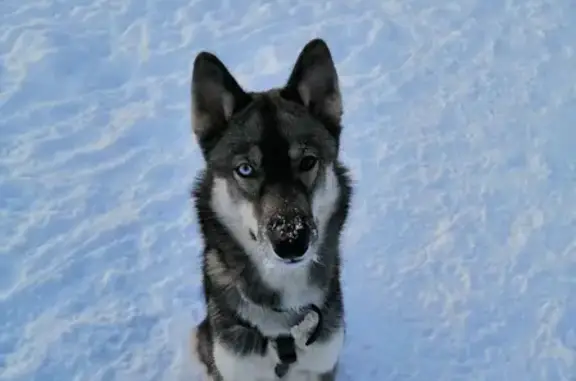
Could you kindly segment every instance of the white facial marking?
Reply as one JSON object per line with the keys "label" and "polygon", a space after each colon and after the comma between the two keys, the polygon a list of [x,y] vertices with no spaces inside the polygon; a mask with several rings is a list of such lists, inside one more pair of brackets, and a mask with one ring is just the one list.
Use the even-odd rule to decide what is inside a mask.
{"label": "white facial marking", "polygon": [[340,195],[340,188],[333,164],[325,168],[325,176],[322,182],[313,194],[312,207],[313,215],[316,221],[318,230],[319,237],[318,242],[322,242],[324,238],[324,234],[329,220],[336,209],[336,204]]}
{"label": "white facial marking", "polygon": [[258,223],[252,206],[248,201],[241,199],[236,201],[231,197],[227,179],[221,178],[215,178],[212,193],[211,206],[222,223],[230,230],[234,237],[242,246],[246,251],[250,255],[256,260],[262,261],[264,255],[262,246],[250,236],[250,231],[257,235],[258,233]]}

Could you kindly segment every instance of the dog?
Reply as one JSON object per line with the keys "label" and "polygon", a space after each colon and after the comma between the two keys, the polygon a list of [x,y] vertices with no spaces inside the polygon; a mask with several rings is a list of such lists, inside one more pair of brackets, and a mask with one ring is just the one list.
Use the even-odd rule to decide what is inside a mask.
{"label": "dog", "polygon": [[335,381],[345,334],[344,308],[341,284],[340,240],[351,202],[352,190],[348,169],[338,160],[343,110],[338,77],[331,53],[325,41],[318,38],[308,42],[300,53],[285,86],[261,92],[245,91],[221,61],[212,52],[200,52],[194,60],[191,86],[193,131],[206,165],[196,181],[192,194],[204,246],[202,258],[203,290],[207,315],[192,331],[192,343],[195,357],[204,368],[207,381],[255,381],[286,380]]}

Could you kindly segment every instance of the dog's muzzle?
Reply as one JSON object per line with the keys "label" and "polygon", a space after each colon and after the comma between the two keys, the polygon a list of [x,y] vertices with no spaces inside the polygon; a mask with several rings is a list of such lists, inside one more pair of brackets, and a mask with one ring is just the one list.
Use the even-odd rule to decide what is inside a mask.
{"label": "dog's muzzle", "polygon": [[312,228],[310,224],[309,219],[298,213],[289,213],[285,214],[279,214],[272,217],[269,222],[267,227],[267,231],[270,241],[277,256],[285,260],[292,262],[296,262],[304,256],[309,247],[312,236]]}

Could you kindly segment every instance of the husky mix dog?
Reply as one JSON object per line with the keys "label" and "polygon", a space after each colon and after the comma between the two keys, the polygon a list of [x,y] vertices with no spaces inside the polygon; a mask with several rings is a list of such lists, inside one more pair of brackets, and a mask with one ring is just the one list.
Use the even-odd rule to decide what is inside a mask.
{"label": "husky mix dog", "polygon": [[341,130],[342,105],[336,69],[328,47],[322,39],[314,39],[303,48],[284,87],[261,92],[245,92],[217,56],[206,52],[199,53],[194,62],[192,81],[193,130],[206,163],[206,168],[198,179],[193,192],[198,219],[205,244],[203,255],[203,286],[207,315],[192,333],[193,349],[206,371],[208,381],[242,381],[295,380],[324,381],[335,380],[339,354],[343,345],[345,327],[340,275],[340,237],[348,212],[352,190],[346,169],[338,160]]}

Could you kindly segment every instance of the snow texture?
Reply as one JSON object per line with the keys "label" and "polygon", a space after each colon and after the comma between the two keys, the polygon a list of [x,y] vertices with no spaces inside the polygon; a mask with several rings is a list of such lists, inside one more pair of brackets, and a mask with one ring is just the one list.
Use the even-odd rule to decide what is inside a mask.
{"label": "snow texture", "polygon": [[324,37],[330,45],[339,71],[345,103],[345,127],[342,158],[353,170],[357,190],[343,245],[348,331],[339,381],[576,380],[576,8],[572,0],[358,0],[336,1],[278,0],[1,0],[0,5],[0,381],[146,381],[199,380],[187,356],[188,331],[204,315],[198,266],[201,245],[189,197],[190,186],[203,161],[190,129],[189,84],[193,56],[204,49],[217,53],[247,88],[262,89],[283,83],[300,49],[311,37]]}

